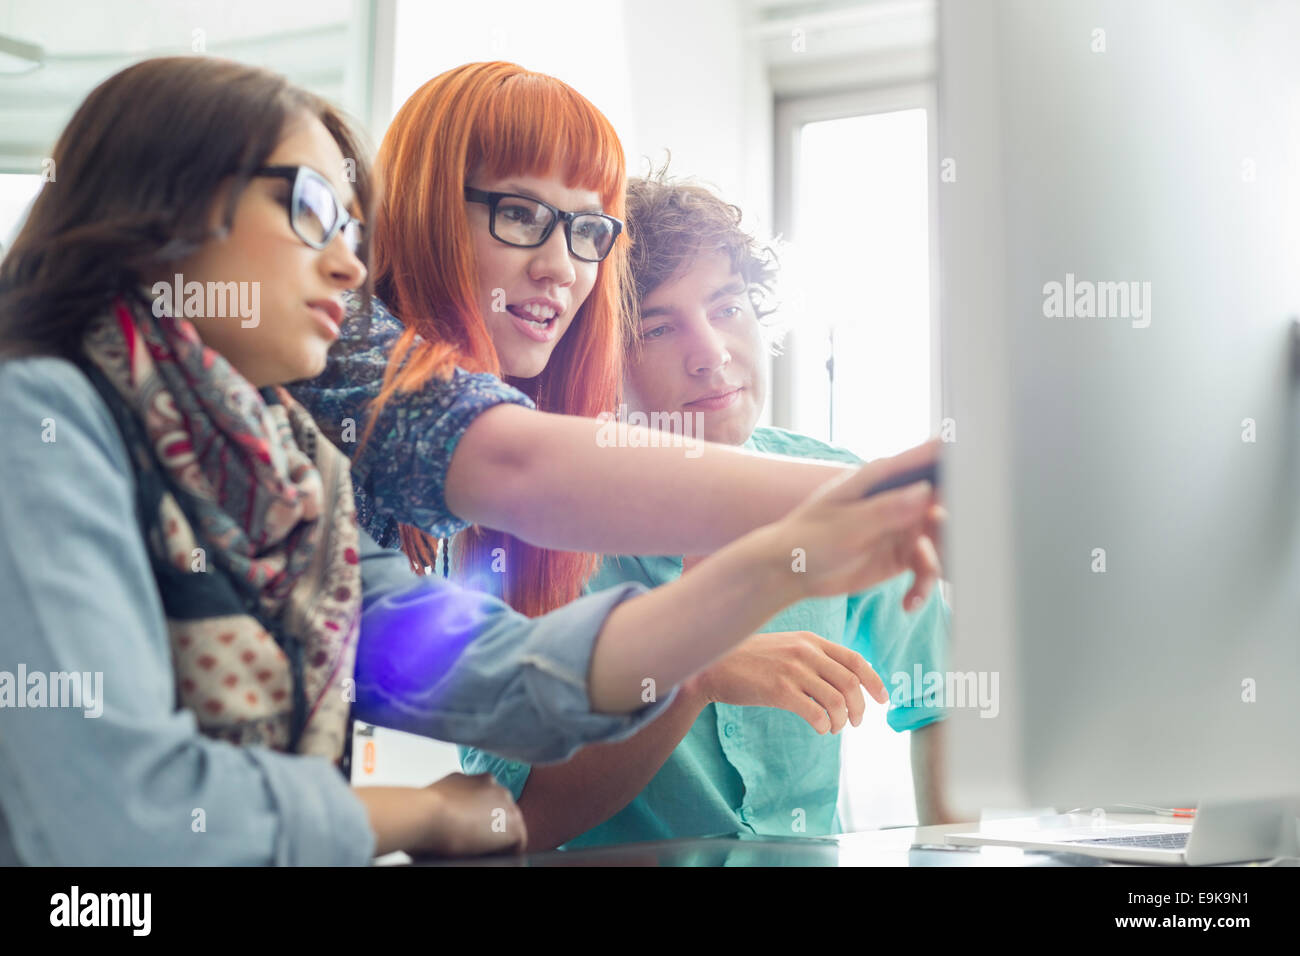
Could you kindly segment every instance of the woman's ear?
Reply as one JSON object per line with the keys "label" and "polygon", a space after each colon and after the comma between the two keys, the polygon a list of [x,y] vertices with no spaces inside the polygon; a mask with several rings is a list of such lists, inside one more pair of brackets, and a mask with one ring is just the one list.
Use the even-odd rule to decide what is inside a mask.
{"label": "woman's ear", "polygon": [[213,238],[225,239],[233,228],[236,209],[239,201],[249,190],[256,189],[259,181],[254,178],[249,180],[236,196],[234,189],[234,177],[227,177],[221,184],[214,195],[209,214],[209,226],[212,232]]}

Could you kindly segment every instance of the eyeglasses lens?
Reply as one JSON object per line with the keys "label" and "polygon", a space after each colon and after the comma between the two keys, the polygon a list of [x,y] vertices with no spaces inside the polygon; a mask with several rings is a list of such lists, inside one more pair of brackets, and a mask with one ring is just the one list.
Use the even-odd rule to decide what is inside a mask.
{"label": "eyeglasses lens", "polygon": [[330,234],[340,214],[332,193],[326,185],[312,176],[304,176],[301,181],[297,202],[294,209],[294,226],[307,241],[319,244]]}

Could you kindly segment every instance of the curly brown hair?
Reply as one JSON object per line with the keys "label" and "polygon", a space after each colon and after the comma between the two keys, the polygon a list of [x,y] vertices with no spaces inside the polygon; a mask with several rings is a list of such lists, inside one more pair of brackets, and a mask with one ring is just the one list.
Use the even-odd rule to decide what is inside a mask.
{"label": "curly brown hair", "polygon": [[744,279],[756,315],[761,321],[776,311],[775,281],[779,265],[774,246],[761,241],[742,227],[743,212],[736,206],[726,202],[709,188],[693,180],[669,178],[666,165],[645,177],[629,178],[626,211],[628,236],[631,240],[629,259],[635,301],[626,302],[629,316],[639,316],[639,304],[659,286],[684,274],[701,254],[717,251],[728,255],[734,270]]}

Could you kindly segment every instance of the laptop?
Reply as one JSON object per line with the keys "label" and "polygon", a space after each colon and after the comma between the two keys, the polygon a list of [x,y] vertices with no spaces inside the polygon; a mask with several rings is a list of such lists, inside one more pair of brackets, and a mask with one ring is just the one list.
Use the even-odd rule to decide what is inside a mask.
{"label": "laptop", "polygon": [[1104,817],[1075,814],[984,821],[978,831],[944,834],[945,841],[957,845],[997,845],[1070,852],[1124,863],[1170,865],[1209,865],[1296,857],[1300,852],[1300,825],[1291,799],[1267,799],[1256,801],[1202,802],[1196,812],[1196,823],[1111,822]]}
{"label": "laptop", "polygon": [[[1187,849],[1192,830],[1190,824],[1096,825],[1060,825],[1061,818],[1053,817],[1045,820],[1036,819],[1002,820],[984,824],[984,829],[974,832],[945,834],[944,840],[950,844],[969,846],[995,845],[1073,853],[1099,857],[1118,862],[1145,864],[1183,865],[1188,864]],[[1058,821],[1056,825],[1043,825],[1047,821]]]}

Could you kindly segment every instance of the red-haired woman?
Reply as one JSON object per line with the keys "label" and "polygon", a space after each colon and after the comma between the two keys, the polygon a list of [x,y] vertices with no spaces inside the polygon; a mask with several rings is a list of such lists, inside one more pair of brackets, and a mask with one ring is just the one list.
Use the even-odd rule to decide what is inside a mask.
{"label": "red-haired woman", "polygon": [[[463,65],[431,79],[402,106],[385,136],[376,161],[381,192],[372,239],[376,298],[371,309],[354,299],[325,374],[293,391],[340,446],[354,455],[359,519],[383,547],[402,547],[418,571],[434,563],[434,539],[478,525],[457,538],[450,566],[478,587],[495,591],[525,614],[537,615],[579,597],[600,553],[695,554],[708,552],[780,515],[846,468],[828,463],[762,457],[701,441],[691,454],[641,429],[598,422],[593,416],[614,412],[620,400],[623,356],[631,340],[625,237],[620,237],[626,179],[623,149],[608,119],[576,91],[555,78],[502,62]],[[909,559],[917,577],[904,602],[919,608],[938,571],[928,537]],[[892,471],[934,462],[938,447],[930,442],[881,465]]]}

